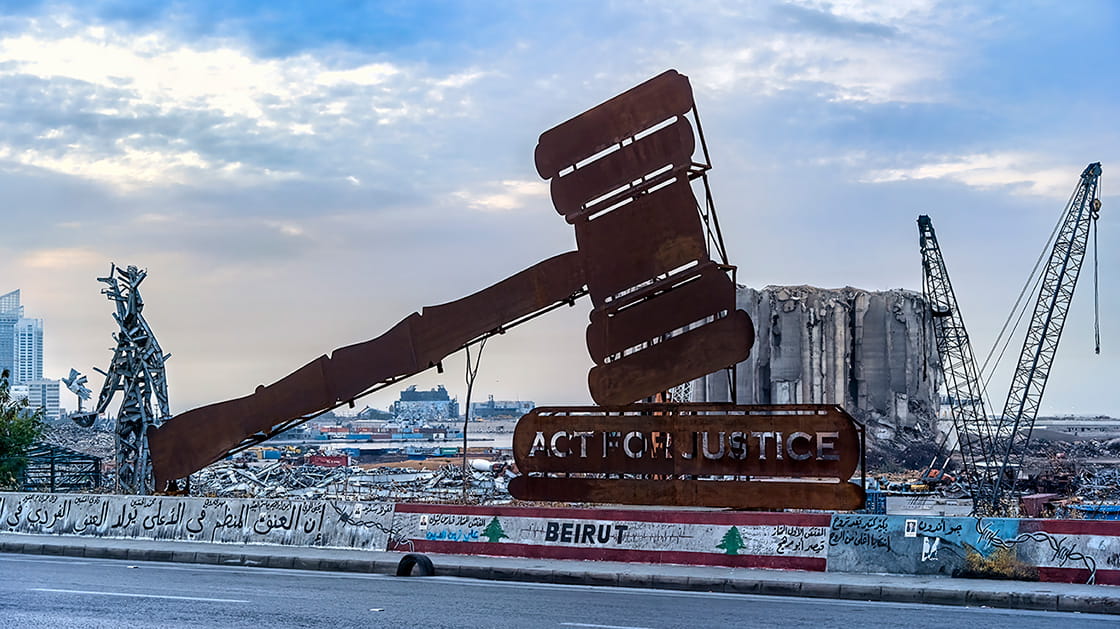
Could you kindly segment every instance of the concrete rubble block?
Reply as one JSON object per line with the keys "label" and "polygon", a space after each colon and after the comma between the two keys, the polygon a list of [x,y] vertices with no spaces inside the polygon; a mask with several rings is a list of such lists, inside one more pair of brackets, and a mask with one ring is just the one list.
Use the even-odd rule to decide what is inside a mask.
{"label": "concrete rubble block", "polygon": [[41,543],[23,543],[19,545],[19,549],[17,552],[24,554],[35,554],[39,555],[44,554],[45,545]]}
{"label": "concrete rubble block", "polygon": [[722,577],[690,576],[687,579],[687,589],[695,591],[718,592],[722,592],[726,591],[727,583],[727,579]]}
{"label": "concrete rubble block", "polygon": [[205,564],[221,564],[222,554],[217,552],[195,552],[195,562]]}
{"label": "concrete rubble block", "polygon": [[1009,592],[1006,594],[1008,601],[1008,607],[1015,609],[1038,610],[1057,611],[1058,597],[1056,593],[1048,592]]}
{"label": "concrete rubble block", "polygon": [[833,583],[802,582],[798,596],[813,598],[840,598],[840,585]]}
{"label": "concrete rubble block", "polygon": [[[441,566],[442,569],[441,574],[448,576],[455,576],[463,578],[469,578],[493,580],[492,571],[492,567],[470,564],[455,563],[445,566]],[[391,574],[395,574],[397,564],[393,563]]]}
{"label": "concrete rubble block", "polygon": [[881,600],[881,591],[882,587],[879,585],[857,584],[840,584],[838,593],[840,598],[851,600],[876,601]]}
{"label": "concrete rubble block", "polygon": [[342,562],[342,571],[349,572],[368,574],[372,572],[373,564],[372,560],[366,559],[345,559],[340,561]]}
{"label": "concrete rubble block", "polygon": [[515,571],[514,580],[522,582],[535,582],[548,581],[551,571],[546,569],[538,568],[520,568]]}
{"label": "concrete rubble block", "polygon": [[52,543],[50,544],[44,544],[42,554],[53,556],[62,556],[67,554],[65,545]]}
{"label": "concrete rubble block", "polygon": [[223,565],[245,565],[245,556],[241,553],[220,553],[219,559],[219,563]]}
{"label": "concrete rubble block", "polygon": [[726,591],[730,593],[745,594],[757,594],[761,592],[761,582],[753,579],[733,578],[727,580],[727,587]]}
{"label": "concrete rubble block", "polygon": [[1059,595],[1057,603],[1057,611],[1102,614],[1120,614],[1120,595],[1113,597],[1082,595]]}
{"label": "concrete rubble block", "polygon": [[[145,561],[170,562],[173,560],[173,551],[169,549],[143,549],[143,556]],[[133,559],[130,551],[129,559]]]}
{"label": "concrete rubble block", "polygon": [[321,570],[321,560],[318,558],[303,557],[297,556],[293,558],[293,568],[303,570]]}
{"label": "concrete rubble block", "polygon": [[898,586],[881,586],[880,591],[879,600],[886,602],[913,603],[920,603],[925,602],[923,590],[919,588],[904,587]]}
{"label": "concrete rubble block", "polygon": [[188,551],[176,550],[172,552],[172,556],[171,561],[178,563],[197,563],[196,558],[196,551]]}
{"label": "concrete rubble block", "polygon": [[968,590],[966,601],[968,606],[981,606],[993,608],[1009,608],[1011,602],[1009,593],[983,590]]}
{"label": "concrete rubble block", "polygon": [[625,572],[618,574],[618,585],[622,587],[645,588],[649,588],[653,587],[654,576],[650,574],[627,573]]}
{"label": "concrete rubble block", "polygon": [[618,584],[618,574],[614,572],[590,571],[584,574],[584,584],[588,585],[605,586],[614,586]]}
{"label": "concrete rubble block", "polygon": [[799,596],[802,584],[799,582],[775,581],[760,581],[759,593],[765,595],[788,596]]}
{"label": "concrete rubble block", "polygon": [[968,591],[964,589],[922,588],[922,602],[929,604],[935,604],[961,606],[967,605],[967,599]]}
{"label": "concrete rubble block", "polygon": [[359,570],[351,569],[354,567],[350,560],[344,559],[324,558],[319,560],[319,570],[335,572],[355,572]]}
{"label": "concrete rubble block", "polygon": [[688,577],[684,575],[658,575],[653,580],[651,587],[659,589],[688,590]]}
{"label": "concrete rubble block", "polygon": [[[119,560],[124,560],[128,559],[128,549],[120,547],[104,547],[96,549],[96,556],[104,558]],[[88,552],[86,556],[90,556]]]}
{"label": "concrete rubble block", "polygon": [[489,569],[490,579],[504,581],[513,581],[518,580],[518,569],[511,566],[496,566]]}
{"label": "concrete rubble block", "polygon": [[294,567],[295,557],[288,555],[270,555],[267,560],[267,567],[272,568],[291,569]]}
{"label": "concrete rubble block", "polygon": [[394,575],[400,560],[392,560],[376,559],[372,561],[371,573],[379,574]]}

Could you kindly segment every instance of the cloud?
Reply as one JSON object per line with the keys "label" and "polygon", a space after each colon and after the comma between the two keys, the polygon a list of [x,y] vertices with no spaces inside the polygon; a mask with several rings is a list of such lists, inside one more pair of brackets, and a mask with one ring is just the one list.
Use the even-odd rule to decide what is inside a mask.
{"label": "cloud", "polygon": [[22,254],[22,265],[28,269],[62,271],[66,271],[75,267],[101,263],[104,258],[103,254],[89,248],[80,247],[78,248],[44,249],[27,251]]}
{"label": "cloud", "polygon": [[[23,97],[5,106],[24,123],[0,122],[0,159],[92,180],[120,188],[199,182],[211,178],[243,181],[247,178],[353,177],[353,159],[300,159],[301,155],[339,155],[338,146],[355,142],[354,128],[364,129],[365,154],[358,161],[369,161],[371,147],[388,147],[399,141],[401,129],[377,131],[376,127],[414,126],[447,116],[440,105],[453,97],[460,113],[470,104],[462,94],[484,74],[468,68],[447,74],[430,74],[421,63],[353,62],[347,67],[334,67],[322,57],[306,53],[283,59],[259,58],[237,41],[210,40],[185,44],[158,30],[128,34],[103,26],[92,26],[42,19],[27,21],[25,31],[0,36],[0,84]],[[40,125],[28,138],[27,122]]]}
{"label": "cloud", "polygon": [[501,212],[522,209],[528,205],[537,206],[548,203],[549,188],[547,182],[523,180],[504,180],[469,190],[462,190],[455,192],[454,196],[465,202],[469,208],[480,211],[489,212]]}
{"label": "cloud", "polygon": [[883,183],[913,180],[947,180],[978,189],[1007,188],[1016,193],[1058,198],[1064,198],[1068,195],[1071,184],[1071,174],[1078,167],[1068,164],[1056,165],[1039,155],[1007,152],[1001,153],[973,154],[938,158],[933,161],[905,168],[895,168],[872,171],[862,180],[868,183]]}

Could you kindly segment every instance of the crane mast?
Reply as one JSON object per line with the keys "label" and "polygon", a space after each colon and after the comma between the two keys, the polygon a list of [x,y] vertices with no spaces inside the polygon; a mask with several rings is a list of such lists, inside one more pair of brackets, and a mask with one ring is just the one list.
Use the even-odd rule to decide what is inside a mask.
{"label": "crane mast", "polygon": [[1086,167],[1064,213],[1052,252],[1042,277],[1041,286],[997,432],[997,438],[1002,445],[999,454],[1002,460],[993,505],[998,507],[1002,497],[1012,491],[1030,438],[1048,377],[1056,352],[1087,247],[1091,224],[1098,218],[1101,205],[1098,195],[1099,178],[1102,170],[1098,161]]}
{"label": "crane mast", "polygon": [[971,345],[930,217],[923,215],[918,217],[919,240],[923,270],[923,292],[929,305],[934,333],[952,416],[953,426],[962,460],[962,478],[968,485],[975,509],[992,501],[996,488],[990,457],[994,450],[988,417],[983,398],[983,392]]}

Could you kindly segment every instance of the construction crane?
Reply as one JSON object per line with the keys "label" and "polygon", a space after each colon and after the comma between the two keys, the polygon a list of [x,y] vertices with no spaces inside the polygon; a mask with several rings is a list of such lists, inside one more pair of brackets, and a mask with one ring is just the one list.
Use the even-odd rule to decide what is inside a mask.
{"label": "construction crane", "polygon": [[1098,192],[1101,164],[1097,162],[1086,167],[1061,219],[1050,257],[1041,279],[1041,286],[996,435],[999,448],[1000,470],[992,506],[998,508],[1004,497],[1013,491],[1058,346],[1087,247],[1090,232],[1099,216],[1101,205]]}
{"label": "construction crane", "polygon": [[[948,443],[945,449],[947,459],[955,449],[959,449],[962,461],[961,480],[966,483],[975,505],[991,502],[996,488],[989,457],[995,451],[983,396],[983,392],[970,341],[949,277],[930,216],[923,215],[918,218],[919,241],[923,271],[923,292],[929,305],[937,349],[944,377],[947,396],[950,406],[956,444]],[[936,457],[930,468],[936,464]]]}
{"label": "construction crane", "polygon": [[923,289],[931,310],[937,349],[941,362],[964,474],[974,501],[974,512],[984,514],[1007,514],[1014,510],[1003,503],[1014,488],[1057,348],[1087,247],[1089,234],[1098,217],[1101,204],[1098,194],[1101,163],[1092,163],[1085,169],[1056,229],[1053,248],[1043,275],[1037,300],[1003,413],[994,430],[989,422],[984,401],[984,390],[968,336],[930,218],[924,215],[918,219],[920,249],[923,257]]}

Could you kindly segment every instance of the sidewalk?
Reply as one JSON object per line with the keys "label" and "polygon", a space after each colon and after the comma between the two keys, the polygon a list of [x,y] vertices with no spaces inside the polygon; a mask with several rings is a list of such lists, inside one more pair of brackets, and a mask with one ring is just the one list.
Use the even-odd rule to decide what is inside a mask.
{"label": "sidewalk", "polygon": [[[1120,614],[1120,587],[1054,583],[962,579],[876,574],[855,574],[693,566],[430,554],[437,575],[493,580],[628,587],[895,602],[1111,614]],[[394,574],[404,553],[300,547],[52,536],[0,533],[0,552],[145,561],[175,562],[384,574]]]}

